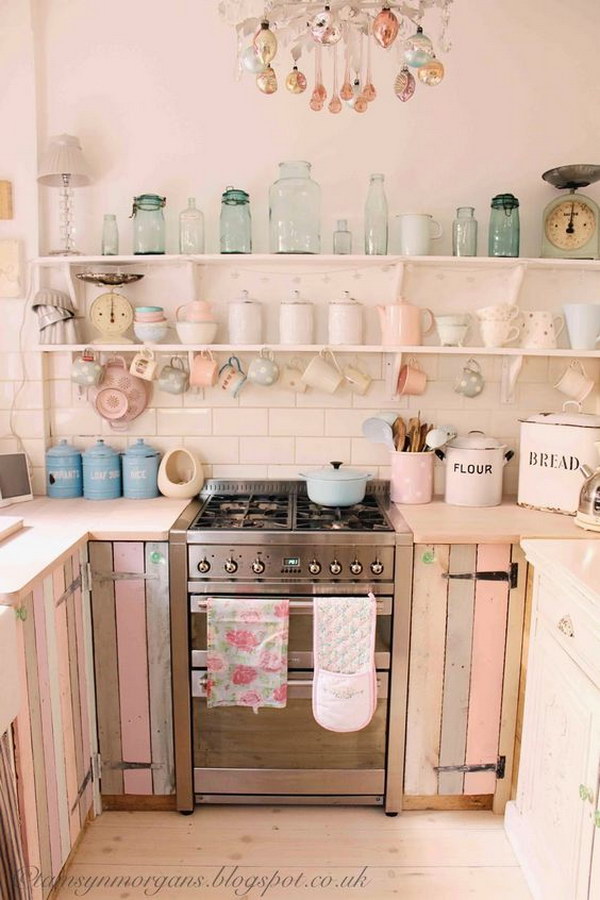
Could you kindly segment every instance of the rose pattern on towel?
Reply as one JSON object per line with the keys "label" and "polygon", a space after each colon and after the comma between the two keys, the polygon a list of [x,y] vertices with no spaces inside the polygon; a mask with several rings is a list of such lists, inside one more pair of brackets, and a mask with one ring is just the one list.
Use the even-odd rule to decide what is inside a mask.
{"label": "rose pattern on towel", "polygon": [[222,706],[248,706],[256,711],[261,707],[283,708],[287,701],[287,662],[289,619],[289,604],[287,600],[260,599],[244,600],[230,600],[209,598],[207,602],[207,702],[209,707]]}

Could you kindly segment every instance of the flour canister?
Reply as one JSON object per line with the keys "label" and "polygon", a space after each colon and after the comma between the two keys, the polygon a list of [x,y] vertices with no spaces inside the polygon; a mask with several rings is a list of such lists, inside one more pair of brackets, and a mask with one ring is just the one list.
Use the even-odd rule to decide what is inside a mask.
{"label": "flour canister", "polygon": [[505,465],[514,456],[514,451],[508,449],[501,441],[480,432],[471,432],[467,435],[455,437],[446,447],[445,451],[435,450],[436,454],[446,462],[445,502],[451,505],[478,507],[490,507],[499,505],[502,499],[503,473]]}
{"label": "flour canister", "polygon": [[290,299],[281,302],[279,320],[280,344],[312,344],[314,340],[314,305],[309,301],[301,299],[298,291],[294,291]]}
{"label": "flour canister", "polygon": [[121,496],[121,465],[120,454],[101,439],[99,439],[94,446],[85,451],[82,457],[83,467],[83,494],[86,499],[97,500],[114,499]]}
{"label": "flour canister", "polygon": [[343,297],[329,302],[328,317],[328,341],[330,345],[361,345],[363,340],[363,308],[361,304],[350,296],[349,292],[345,291]]}
{"label": "flour canister", "polygon": [[49,449],[46,453],[46,467],[47,495],[52,498],[75,498],[83,496],[82,461],[81,452],[71,445],[65,440],[61,440],[57,445]]}
{"label": "flour canister", "polygon": [[600,440],[600,415],[564,411],[560,413],[539,413],[521,421],[519,477],[518,486],[518,505],[574,515],[577,511],[580,493],[584,481],[581,466],[586,465],[593,469],[597,467],[597,451],[594,445]]}
{"label": "flour canister", "polygon": [[138,439],[122,456],[123,496],[130,499],[149,499],[159,496],[157,481],[160,453],[142,440]]}

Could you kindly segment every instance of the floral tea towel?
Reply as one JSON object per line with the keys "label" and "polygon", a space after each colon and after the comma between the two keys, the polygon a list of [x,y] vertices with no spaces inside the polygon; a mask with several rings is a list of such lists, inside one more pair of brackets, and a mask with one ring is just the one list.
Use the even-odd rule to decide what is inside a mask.
{"label": "floral tea towel", "polygon": [[287,659],[289,620],[289,604],[287,600],[267,598],[247,599],[225,599],[209,598],[207,602],[207,634],[208,642],[207,665],[207,707],[226,706],[249,706],[256,712],[261,707],[284,708],[287,700]]}

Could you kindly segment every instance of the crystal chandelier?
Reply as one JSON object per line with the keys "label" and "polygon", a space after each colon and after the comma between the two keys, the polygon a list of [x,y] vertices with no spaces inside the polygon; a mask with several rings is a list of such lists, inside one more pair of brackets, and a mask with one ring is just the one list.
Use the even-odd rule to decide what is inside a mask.
{"label": "crystal chandelier", "polygon": [[[447,34],[452,0],[330,0],[326,3],[321,0],[219,0],[219,10],[223,19],[237,30],[238,72],[255,77],[258,90],[267,95],[277,92],[279,81],[274,62],[289,59],[290,70],[285,70],[284,86],[292,94],[303,94],[309,86],[309,76],[301,69],[309,65],[314,73],[309,105],[316,113],[326,107],[331,114],[339,114],[345,106],[363,114],[379,94],[374,82],[372,64],[381,51],[396,53],[398,70],[389,88],[402,103],[412,99],[418,82],[429,87],[438,85],[444,77],[444,65],[437,56],[432,39],[424,31],[423,20],[428,11],[438,12],[438,46],[443,53],[450,50]],[[326,60],[331,71],[330,90],[325,87],[323,73]],[[314,61],[307,59],[314,50]]]}

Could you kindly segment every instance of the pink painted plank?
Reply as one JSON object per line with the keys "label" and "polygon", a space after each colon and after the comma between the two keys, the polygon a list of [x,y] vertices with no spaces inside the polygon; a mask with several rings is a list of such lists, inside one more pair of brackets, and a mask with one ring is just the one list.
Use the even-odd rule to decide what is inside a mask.
{"label": "pink painted plank", "polygon": [[[18,622],[17,630],[19,677],[22,688],[21,707],[14,726],[16,745],[17,791],[21,816],[21,829],[27,866],[32,870],[40,869],[40,855],[36,805],[34,765],[30,723],[30,713],[28,700],[26,659],[22,623]],[[35,885],[35,880],[32,889],[34,900],[42,897],[42,889],[40,884]]]}
{"label": "pink painted plank", "polygon": [[[466,765],[496,762],[498,750],[501,710],[504,659],[509,590],[507,582],[493,582],[480,581],[476,583],[470,694],[467,732]],[[476,571],[498,571],[509,570],[511,546],[486,544],[478,547]],[[494,794],[497,777],[494,772],[466,773],[464,794]]]}
{"label": "pink painted plank", "polygon": [[59,688],[62,717],[64,748],[64,760],[67,792],[69,824],[72,846],[78,836],[80,828],[79,810],[76,804],[78,789],[78,783],[72,706],[71,701],[71,686],[69,666],[69,654],[66,601],[55,610],[56,633],[59,675]]}
{"label": "pink painted plank", "polygon": [[[151,745],[147,646],[146,637],[145,588],[144,580],[115,581],[115,596],[122,744],[123,762],[151,762]],[[117,542],[114,546],[114,572],[144,573],[144,546],[142,542]],[[124,793],[152,794],[151,770],[125,770],[124,775]]]}
{"label": "pink painted plank", "polygon": [[53,720],[50,691],[50,673],[49,669],[45,603],[43,584],[41,581],[33,591],[33,607],[35,626],[40,702],[45,762],[46,784],[48,803],[49,831],[52,866],[52,870],[55,875],[60,871],[63,861],[61,842],[57,784],[55,775],[56,765]]}

